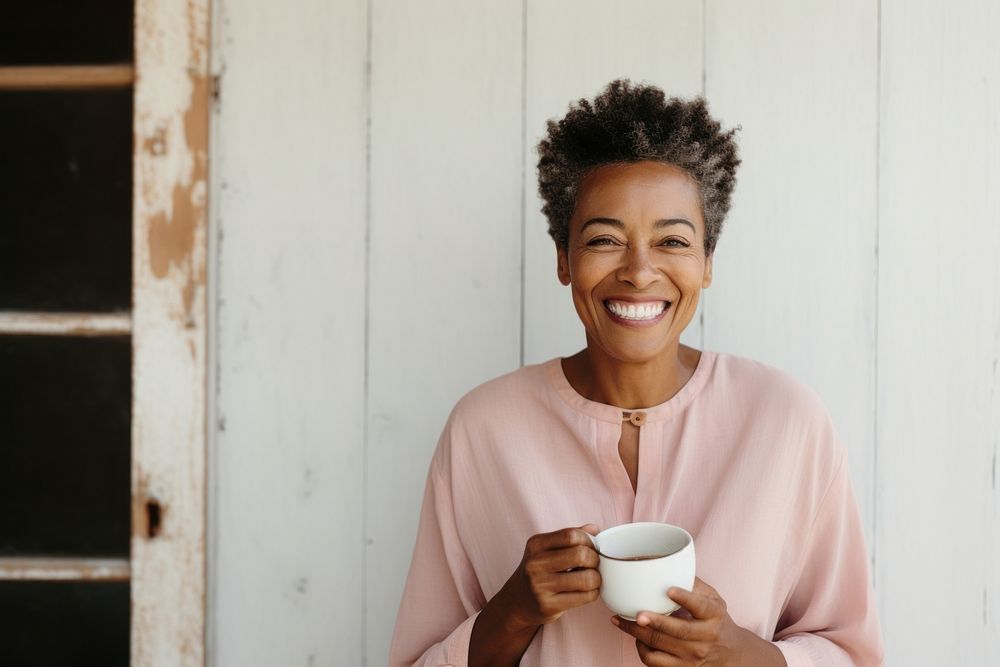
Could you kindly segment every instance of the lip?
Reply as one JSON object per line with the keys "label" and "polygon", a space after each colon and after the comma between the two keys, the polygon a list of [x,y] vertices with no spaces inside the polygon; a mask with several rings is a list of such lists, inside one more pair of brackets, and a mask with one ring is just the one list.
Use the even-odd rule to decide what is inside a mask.
{"label": "lip", "polygon": [[661,301],[669,303],[673,303],[670,300],[657,295],[625,295],[621,296],[610,296],[603,299],[602,303],[610,300],[627,302],[638,303]]}
{"label": "lip", "polygon": [[[623,326],[635,328],[646,328],[657,325],[670,311],[673,305],[671,301],[664,299],[650,299],[652,298],[637,299],[633,297],[629,298],[610,297],[602,301],[602,306],[609,317],[612,321]],[[638,302],[664,301],[667,305],[657,317],[649,320],[630,320],[619,317],[608,308],[607,303],[608,300]]]}

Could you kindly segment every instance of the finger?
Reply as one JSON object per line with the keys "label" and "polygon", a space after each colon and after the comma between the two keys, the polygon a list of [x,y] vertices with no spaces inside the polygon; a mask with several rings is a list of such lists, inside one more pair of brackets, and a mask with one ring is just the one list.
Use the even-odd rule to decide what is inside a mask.
{"label": "finger", "polygon": [[600,589],[601,579],[599,572],[590,568],[569,572],[559,573],[553,578],[551,586],[546,586],[550,591],[558,593],[571,592],[586,592]]}
{"label": "finger", "polygon": [[695,642],[714,641],[715,637],[712,624],[705,621],[691,620],[644,611],[637,615],[636,624],[650,628],[659,633],[667,635],[683,641]]}
{"label": "finger", "polygon": [[547,552],[541,556],[550,572],[562,572],[577,568],[597,568],[600,561],[598,554],[591,546],[581,545],[576,545],[564,549]]}
{"label": "finger", "polygon": [[667,596],[689,611],[692,616],[697,619],[708,619],[719,615],[721,610],[720,599],[692,591],[688,591],[678,587],[671,587],[667,592]]}
{"label": "finger", "polygon": [[641,661],[649,667],[680,667],[685,664],[684,660],[672,654],[654,649],[636,639],[636,648]]}
{"label": "finger", "polygon": [[677,656],[691,655],[691,647],[684,641],[666,634],[660,633],[648,626],[640,626],[635,622],[616,616],[611,620],[622,630],[650,648]]}
{"label": "finger", "polygon": [[535,551],[556,550],[578,545],[591,547],[593,543],[583,527],[595,527],[591,524],[586,524],[582,527],[576,527],[566,528],[548,533],[539,534],[531,537],[529,543]]}
{"label": "finger", "polygon": [[722,597],[718,594],[717,590],[700,578],[696,576],[692,590],[693,592],[708,596],[709,597]]}
{"label": "finger", "polygon": [[578,607],[594,602],[599,598],[599,589],[582,592],[578,591],[559,593],[554,596],[561,608],[568,609]]}

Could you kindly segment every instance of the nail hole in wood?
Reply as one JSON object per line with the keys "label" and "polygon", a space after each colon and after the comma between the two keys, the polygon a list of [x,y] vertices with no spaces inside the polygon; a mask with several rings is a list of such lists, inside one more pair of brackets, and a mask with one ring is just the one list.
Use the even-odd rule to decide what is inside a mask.
{"label": "nail hole in wood", "polygon": [[147,537],[151,539],[157,537],[160,531],[161,525],[161,508],[159,503],[155,500],[149,500],[146,502],[147,524]]}

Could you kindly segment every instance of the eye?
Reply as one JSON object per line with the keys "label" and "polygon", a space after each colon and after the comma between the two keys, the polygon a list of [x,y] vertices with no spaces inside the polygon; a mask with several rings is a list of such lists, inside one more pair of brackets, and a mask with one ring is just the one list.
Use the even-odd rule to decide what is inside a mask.
{"label": "eye", "polygon": [[585,245],[590,246],[596,246],[609,245],[614,244],[615,240],[609,237],[598,237],[591,240]]}
{"label": "eye", "polygon": [[689,247],[690,245],[686,240],[679,238],[673,237],[665,240],[661,245],[672,247]]}

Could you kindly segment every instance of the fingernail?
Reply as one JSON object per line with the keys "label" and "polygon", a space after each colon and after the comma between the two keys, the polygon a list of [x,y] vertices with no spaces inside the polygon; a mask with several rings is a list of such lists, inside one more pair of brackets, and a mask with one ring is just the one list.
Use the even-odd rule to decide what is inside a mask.
{"label": "fingernail", "polygon": [[637,618],[637,624],[641,626],[645,626],[649,623],[649,619],[647,616],[643,615],[639,615]]}
{"label": "fingernail", "polygon": [[619,626],[620,626],[620,622],[618,618],[614,616],[612,618],[611,616],[611,621],[614,625]]}

